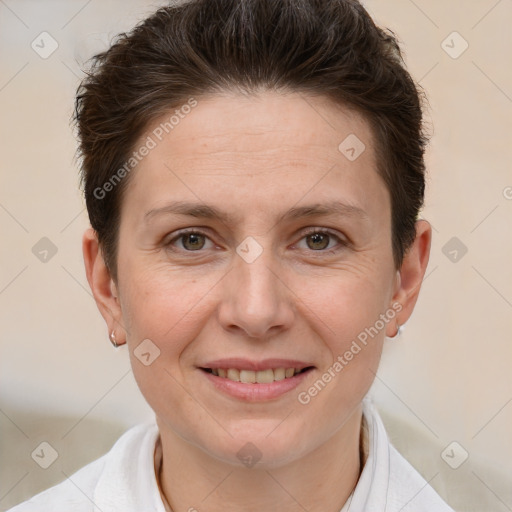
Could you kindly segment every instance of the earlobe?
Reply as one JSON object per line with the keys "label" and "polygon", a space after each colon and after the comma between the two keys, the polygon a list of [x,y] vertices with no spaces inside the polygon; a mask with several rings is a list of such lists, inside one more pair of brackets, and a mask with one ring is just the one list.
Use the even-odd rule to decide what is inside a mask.
{"label": "earlobe", "polygon": [[126,336],[122,320],[122,313],[118,296],[118,290],[105,264],[103,256],[95,230],[91,227],[85,231],[82,240],[82,246],[85,268],[87,279],[98,308],[104,319],[107,325],[108,332],[116,331],[117,340],[117,344],[123,344],[118,341]]}
{"label": "earlobe", "polygon": [[389,331],[394,331],[385,333],[390,337],[394,337],[393,335],[397,330],[396,326],[400,326],[406,323],[413,311],[417,301],[428,263],[430,254],[432,230],[430,224],[424,220],[420,220],[416,222],[416,235],[413,243],[405,255],[400,269],[397,273],[395,292],[392,299],[392,304],[398,303],[402,306],[396,317],[396,325],[389,326]]}

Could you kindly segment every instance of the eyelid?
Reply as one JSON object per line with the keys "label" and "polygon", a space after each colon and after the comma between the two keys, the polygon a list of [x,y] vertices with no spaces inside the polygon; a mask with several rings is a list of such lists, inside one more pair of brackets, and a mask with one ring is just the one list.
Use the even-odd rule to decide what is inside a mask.
{"label": "eyelid", "polygon": [[305,236],[315,233],[321,233],[330,235],[334,237],[335,237],[342,242],[348,243],[348,241],[341,238],[336,231],[329,229],[331,228],[317,227],[308,227],[310,228],[305,228],[305,230],[301,231],[302,235]]}

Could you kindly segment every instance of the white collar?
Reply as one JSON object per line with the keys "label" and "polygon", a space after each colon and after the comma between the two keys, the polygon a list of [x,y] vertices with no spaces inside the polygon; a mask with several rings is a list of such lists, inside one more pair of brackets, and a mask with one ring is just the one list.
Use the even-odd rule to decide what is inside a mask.
{"label": "white collar", "polygon": [[389,444],[384,427],[376,411],[371,397],[367,395],[363,400],[363,413],[368,428],[362,432],[366,437],[365,442],[368,449],[368,454],[361,474],[354,490],[340,512],[362,512],[370,510],[387,510],[382,508],[383,503],[387,503],[389,476]]}
{"label": "white collar", "polygon": [[156,441],[159,435],[158,427],[155,421],[138,425],[130,430],[132,435],[123,435],[113,447],[107,457],[104,468],[96,486],[93,500],[98,509],[102,512],[140,512],[143,508],[144,512],[166,512],[160,496],[154,469],[154,453]]}

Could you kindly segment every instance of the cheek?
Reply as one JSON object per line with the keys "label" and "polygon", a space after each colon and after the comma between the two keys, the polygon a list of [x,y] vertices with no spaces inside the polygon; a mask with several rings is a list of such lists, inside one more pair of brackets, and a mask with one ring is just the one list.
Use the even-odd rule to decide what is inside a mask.
{"label": "cheek", "polygon": [[[307,395],[304,400],[315,400],[314,409],[318,408],[318,414],[325,407],[340,411],[350,410],[366,393],[372,383],[380,361],[385,333],[386,322],[381,319],[381,315],[386,312],[388,293],[386,281],[380,274],[364,275],[347,272],[317,279],[315,288],[305,288],[298,292],[299,299],[296,304],[304,304],[300,315],[309,319],[310,326],[322,341],[325,355],[322,359],[322,366],[317,377],[322,380],[313,390],[302,389]],[[327,392],[317,390],[323,390],[324,383]]]}
{"label": "cheek", "polygon": [[125,286],[123,290],[123,320],[127,323],[128,333],[127,339],[133,374],[141,392],[152,409],[156,411],[173,411],[177,418],[186,418],[194,409],[194,405],[183,391],[182,354],[190,343],[199,335],[204,324],[204,320],[207,292],[214,285],[209,283],[209,279],[188,279],[181,273],[148,266],[139,270],[134,266],[124,268]]}
{"label": "cheek", "polygon": [[[302,314],[308,317],[324,346],[326,357],[322,359],[322,366],[317,373],[316,380],[298,390],[298,401],[304,414],[325,418],[323,435],[327,439],[347,418],[367,393],[375,378],[382,352],[386,324],[379,318],[386,310],[387,290],[384,283],[374,279],[345,276],[337,280],[326,279],[322,286],[315,288],[315,293],[301,295],[306,305]],[[325,411],[330,411],[330,417],[326,418]]]}
{"label": "cheek", "polygon": [[130,335],[132,345],[143,339],[148,338],[158,344],[166,341],[177,353],[182,349],[180,342],[187,339],[186,332],[199,328],[201,318],[209,291],[215,286],[216,281],[215,276],[205,274],[199,278],[190,274],[183,269],[175,270],[167,264],[156,265],[146,264],[142,261],[125,265],[123,278],[126,284],[123,290],[123,316],[126,320]]}
{"label": "cheek", "polygon": [[329,275],[318,276],[314,279],[303,279],[293,287],[294,291],[298,298],[297,305],[302,307],[301,314],[309,318],[320,331],[322,339],[328,340],[333,349],[338,345],[343,348],[348,341],[357,337],[364,329],[374,325],[386,308],[389,294],[388,284],[381,274],[377,273],[367,274],[346,270],[338,271]]}

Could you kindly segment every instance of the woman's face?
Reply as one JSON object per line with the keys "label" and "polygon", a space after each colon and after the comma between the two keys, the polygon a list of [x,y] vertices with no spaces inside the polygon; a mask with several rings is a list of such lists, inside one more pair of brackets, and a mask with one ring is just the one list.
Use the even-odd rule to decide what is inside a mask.
{"label": "woman's face", "polygon": [[[370,127],[358,116],[321,98],[266,92],[257,97],[232,95],[197,98],[197,105],[166,133],[161,124],[168,121],[174,110],[150,126],[135,148],[153,146],[137,165],[123,200],[118,249],[118,287],[111,287],[119,298],[116,337],[126,336],[134,374],[142,393],[157,415],[161,429],[178,436],[216,458],[240,465],[240,448],[251,442],[269,465],[280,465],[305,455],[331,438],[358,409],[377,372],[384,337],[396,332],[396,300],[399,283],[392,257],[390,199],[384,183],[377,173]],[[238,370],[284,368],[311,368],[298,376],[268,384],[237,383],[221,375],[224,369],[236,380]],[[253,375],[260,380],[283,378],[283,370]],[[252,373],[243,371],[243,380],[254,378]],[[221,369],[219,377],[206,370]]]}

